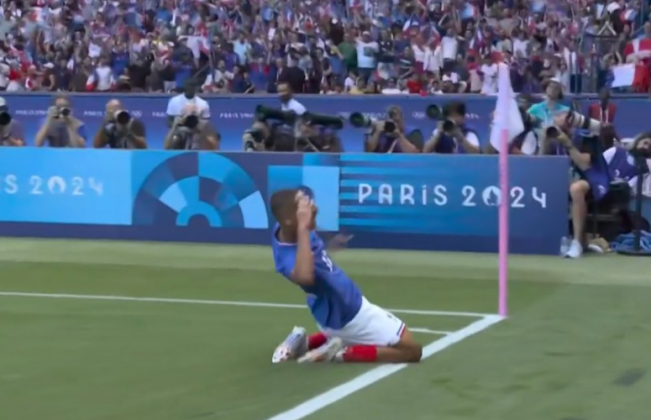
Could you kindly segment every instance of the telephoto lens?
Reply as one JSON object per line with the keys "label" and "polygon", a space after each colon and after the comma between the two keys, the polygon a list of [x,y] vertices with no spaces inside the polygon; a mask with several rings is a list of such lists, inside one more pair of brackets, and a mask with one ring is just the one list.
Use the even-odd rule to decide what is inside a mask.
{"label": "telephoto lens", "polygon": [[131,115],[127,112],[129,111],[121,110],[117,112],[115,116],[117,124],[118,123],[124,125],[128,124],[131,119]]}
{"label": "telephoto lens", "polygon": [[560,129],[555,126],[550,126],[546,128],[545,132],[545,136],[549,138],[557,138],[560,134]]}
{"label": "telephoto lens", "polygon": [[367,128],[371,126],[373,122],[371,118],[360,112],[354,112],[350,114],[349,121],[351,125],[357,128]]}
{"label": "telephoto lens", "polygon": [[441,107],[435,104],[430,104],[432,105],[427,106],[425,113],[428,118],[434,120],[439,120],[441,119],[443,115],[443,111]]}

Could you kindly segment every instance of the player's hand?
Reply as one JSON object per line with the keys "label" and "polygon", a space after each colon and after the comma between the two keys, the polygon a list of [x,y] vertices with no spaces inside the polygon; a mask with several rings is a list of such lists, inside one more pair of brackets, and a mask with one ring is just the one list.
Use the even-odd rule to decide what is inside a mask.
{"label": "player's hand", "polygon": [[353,235],[349,235],[338,233],[328,241],[328,245],[327,247],[328,251],[333,251],[344,248],[346,247],[348,242],[353,238]]}
{"label": "player's hand", "polygon": [[313,215],[312,202],[309,197],[302,197],[298,204],[297,214],[298,228],[308,229],[312,221]]}

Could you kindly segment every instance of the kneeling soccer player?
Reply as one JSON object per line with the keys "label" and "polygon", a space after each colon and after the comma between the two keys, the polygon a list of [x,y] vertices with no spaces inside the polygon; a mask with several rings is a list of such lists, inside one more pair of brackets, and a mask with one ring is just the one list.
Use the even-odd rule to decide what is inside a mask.
{"label": "kneeling soccer player", "polygon": [[307,303],[321,331],[308,336],[304,328],[295,327],[283,343],[278,346],[272,358],[273,363],[294,360],[300,362],[367,362],[390,363],[420,362],[423,347],[415,342],[411,333],[403,322],[392,314],[366,300],[358,287],[327,255],[323,242],[314,231],[317,209],[312,199],[301,190],[280,190],[271,196],[271,209],[278,222],[273,231],[272,246],[276,270],[301,288],[307,295]]}

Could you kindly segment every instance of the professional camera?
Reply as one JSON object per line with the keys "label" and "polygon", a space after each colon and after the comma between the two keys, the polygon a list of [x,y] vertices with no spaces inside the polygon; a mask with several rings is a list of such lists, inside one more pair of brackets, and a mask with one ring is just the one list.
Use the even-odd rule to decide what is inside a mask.
{"label": "professional camera", "polygon": [[11,123],[12,118],[8,111],[8,109],[5,105],[4,107],[0,107],[0,126],[6,126]]}
{"label": "professional camera", "polygon": [[116,122],[122,125],[124,125],[128,124],[131,120],[131,116],[128,111],[124,110],[120,110],[115,113],[114,117]]}
{"label": "professional camera", "polygon": [[[589,118],[576,111],[568,111],[565,118],[565,125],[568,127],[572,127],[582,129],[592,133],[598,133],[601,127],[601,123],[597,120],[594,120]],[[550,138],[557,138],[560,134],[561,128],[554,126],[550,126],[545,129],[545,135]]]}
{"label": "professional camera", "polygon": [[309,112],[302,115],[303,122],[309,125],[316,125],[338,130],[342,129],[344,127],[344,123],[341,117],[310,113]]}
{"label": "professional camera", "polygon": [[456,124],[452,120],[447,118],[446,112],[439,106],[435,104],[430,104],[432,105],[427,106],[425,113],[428,118],[434,120],[439,121],[443,121],[443,128],[442,126],[444,132],[449,132],[454,129]]}
{"label": "professional camera", "polygon": [[[368,128],[372,127],[374,123],[379,122],[379,121],[364,114],[359,112],[355,112],[350,114],[349,120],[350,124],[357,128]],[[390,119],[384,120],[384,133],[393,133],[396,129],[396,124]]]}
{"label": "professional camera", "polygon": [[191,130],[195,129],[198,126],[199,122],[199,117],[193,113],[182,118],[179,122],[179,126],[187,128]]}
{"label": "professional camera", "polygon": [[55,116],[55,118],[67,117],[70,116],[71,112],[70,108],[64,107],[59,107],[58,109],[57,107],[57,112]]}

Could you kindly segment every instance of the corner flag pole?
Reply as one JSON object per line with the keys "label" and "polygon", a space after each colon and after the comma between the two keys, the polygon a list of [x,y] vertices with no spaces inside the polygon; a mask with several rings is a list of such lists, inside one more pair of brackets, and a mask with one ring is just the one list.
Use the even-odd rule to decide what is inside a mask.
{"label": "corner flag pole", "polygon": [[499,153],[499,180],[501,195],[500,193],[498,230],[499,242],[499,315],[505,318],[508,314],[508,264],[509,242],[509,209],[510,205],[508,160],[509,140],[509,136],[508,129],[502,127],[501,134],[501,145]]}
{"label": "corner flag pole", "polygon": [[509,242],[509,218],[510,196],[508,166],[510,141],[524,130],[524,125],[520,115],[510,81],[510,71],[509,66],[503,63],[498,63],[498,92],[491,133],[490,143],[499,153],[499,177],[500,195],[498,224],[499,258],[499,301],[498,305],[499,315],[505,318],[508,314],[508,264]]}

